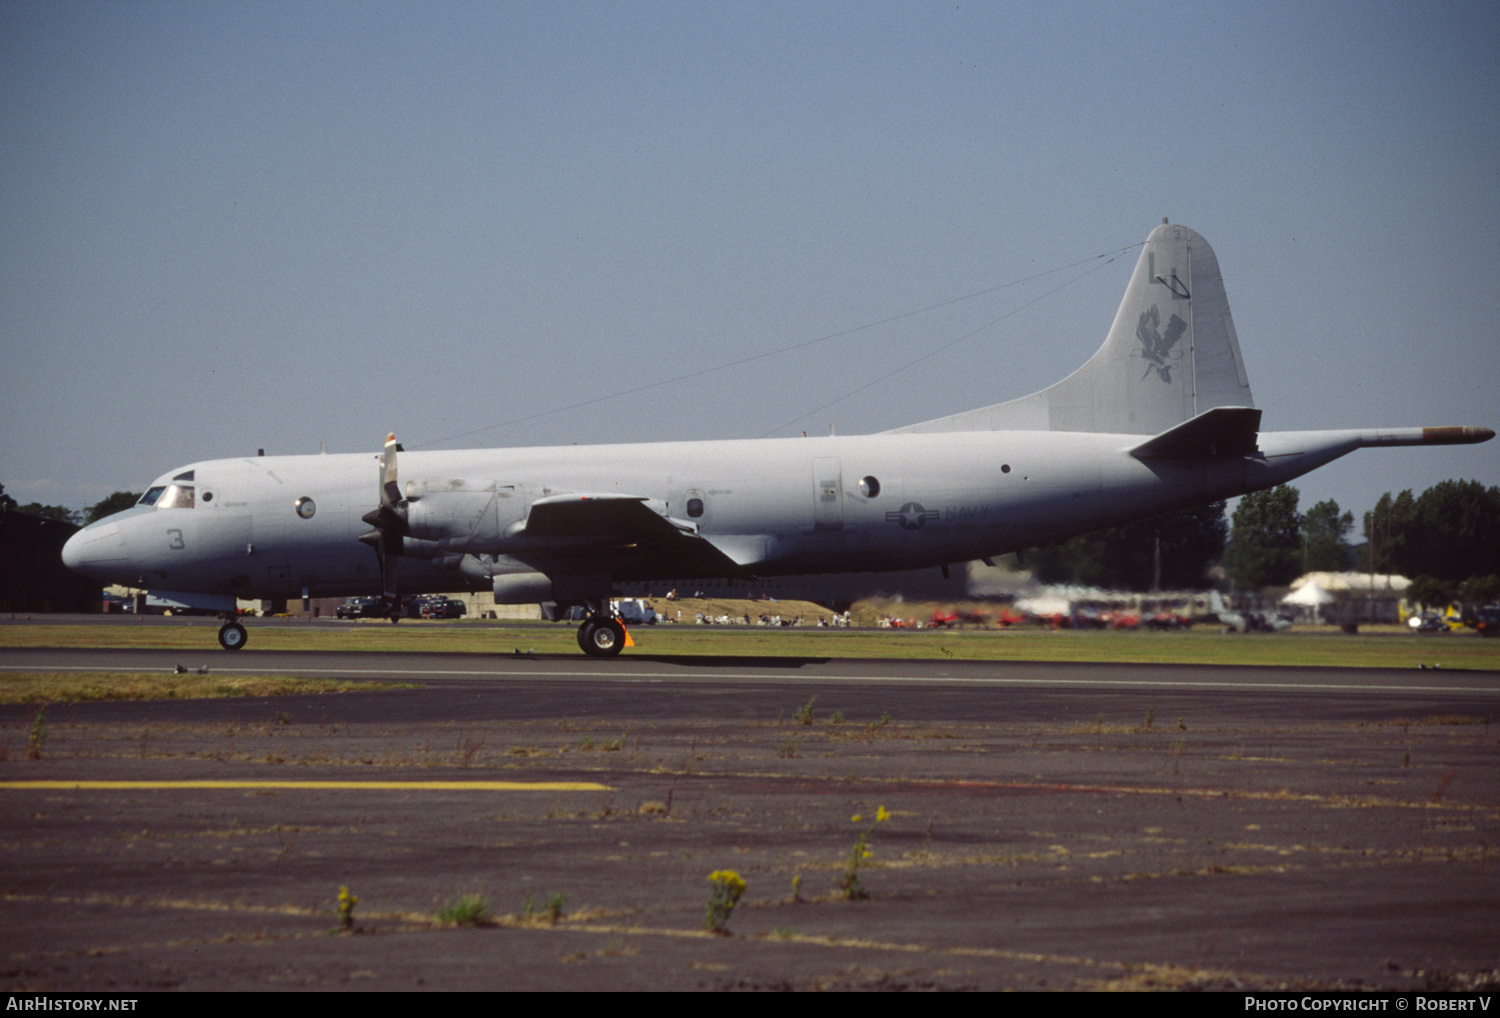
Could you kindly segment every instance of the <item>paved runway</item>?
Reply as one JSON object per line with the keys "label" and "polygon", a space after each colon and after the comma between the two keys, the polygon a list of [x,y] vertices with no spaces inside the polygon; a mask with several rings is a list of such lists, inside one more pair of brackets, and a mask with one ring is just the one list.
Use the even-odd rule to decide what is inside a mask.
{"label": "paved runway", "polygon": [[[52,705],[41,761],[24,759],[34,708],[0,707],[0,800],[5,896],[0,902],[0,981],[9,989],[273,988],[682,988],[1493,987],[1499,946],[1500,684],[1495,673],[764,659],[678,659],[239,652],[135,651],[32,651],[0,650],[0,678],[6,670],[220,670],[414,681],[425,688],[297,697]],[[711,870],[737,869],[750,887],[723,937],[701,932]],[[486,897],[498,924],[454,931],[431,918],[444,901],[471,892]],[[339,886],[358,896],[356,937],[331,934]],[[846,896],[859,832],[871,851],[852,872],[867,899]],[[538,917],[556,894],[564,896],[559,922]]]}

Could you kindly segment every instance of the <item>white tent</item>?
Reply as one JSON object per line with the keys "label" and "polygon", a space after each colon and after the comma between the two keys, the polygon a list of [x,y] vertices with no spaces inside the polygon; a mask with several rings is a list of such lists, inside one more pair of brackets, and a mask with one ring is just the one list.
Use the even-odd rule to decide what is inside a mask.
{"label": "white tent", "polygon": [[1323,607],[1334,602],[1337,598],[1313,580],[1303,584],[1280,601],[1282,605],[1295,607],[1301,610],[1301,616],[1304,621],[1318,621]]}
{"label": "white tent", "polygon": [[1282,599],[1281,603],[1296,606],[1314,608],[1334,602],[1335,597],[1315,582],[1308,582]]}

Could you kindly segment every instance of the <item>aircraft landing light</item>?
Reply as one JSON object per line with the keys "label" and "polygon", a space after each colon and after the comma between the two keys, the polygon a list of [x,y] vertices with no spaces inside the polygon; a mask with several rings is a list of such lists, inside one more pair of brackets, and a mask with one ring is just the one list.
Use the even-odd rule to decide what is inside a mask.
{"label": "aircraft landing light", "polygon": [[591,782],[446,781],[347,781],[325,780],[290,781],[248,780],[36,780],[32,781],[0,782],[0,790],[229,790],[237,789],[312,790],[451,791],[533,791],[552,792],[575,791],[614,791],[610,786]]}

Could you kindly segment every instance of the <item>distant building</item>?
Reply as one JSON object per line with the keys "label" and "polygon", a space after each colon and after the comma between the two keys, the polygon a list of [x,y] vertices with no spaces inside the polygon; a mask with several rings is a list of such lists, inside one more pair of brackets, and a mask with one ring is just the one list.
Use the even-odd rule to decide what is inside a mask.
{"label": "distant building", "polygon": [[1383,622],[1394,623],[1400,621],[1400,604],[1411,581],[1405,576],[1351,571],[1347,572],[1311,572],[1293,581],[1290,588],[1295,593],[1312,584],[1332,598],[1318,609],[1320,615],[1329,621],[1339,623]]}
{"label": "distant building", "polygon": [[73,525],[10,510],[0,511],[0,612],[101,612],[102,585],[71,572],[62,565],[61,548],[79,528]]}

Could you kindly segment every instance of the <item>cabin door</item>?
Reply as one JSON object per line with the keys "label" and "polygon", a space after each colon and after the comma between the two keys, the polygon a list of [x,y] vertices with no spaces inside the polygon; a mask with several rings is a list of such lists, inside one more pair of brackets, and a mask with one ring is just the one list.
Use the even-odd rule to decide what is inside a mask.
{"label": "cabin door", "polygon": [[821,531],[843,529],[843,504],[840,460],[836,457],[820,457],[813,460],[814,529]]}

